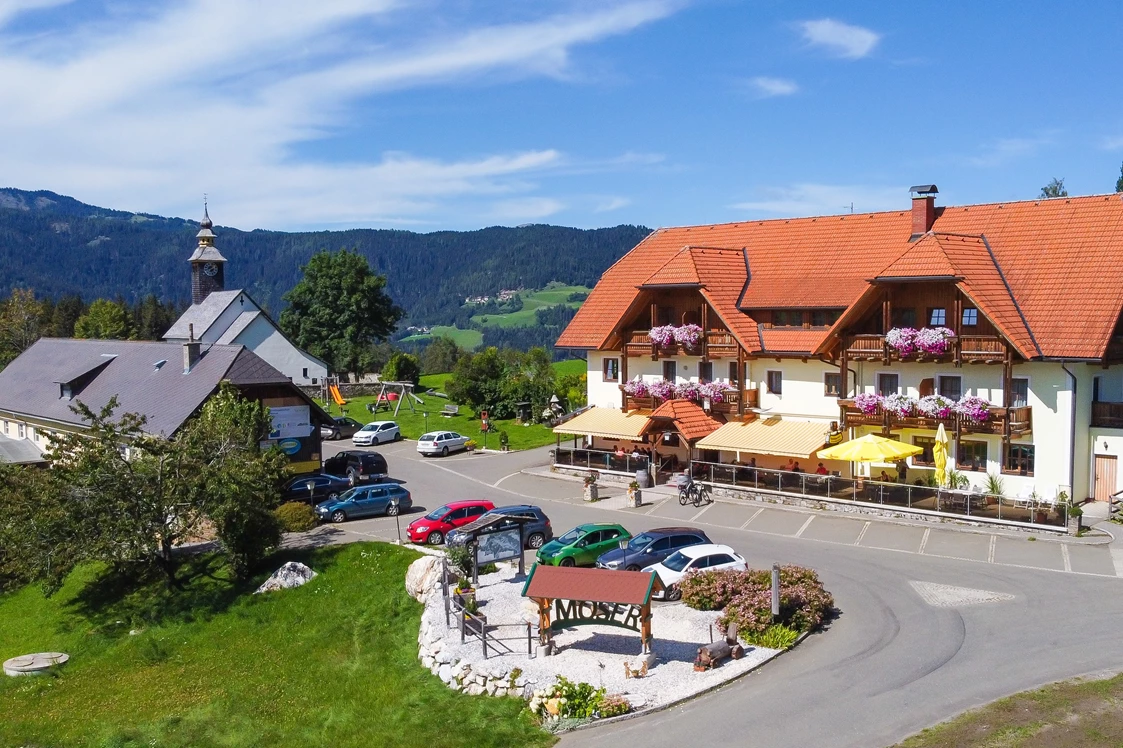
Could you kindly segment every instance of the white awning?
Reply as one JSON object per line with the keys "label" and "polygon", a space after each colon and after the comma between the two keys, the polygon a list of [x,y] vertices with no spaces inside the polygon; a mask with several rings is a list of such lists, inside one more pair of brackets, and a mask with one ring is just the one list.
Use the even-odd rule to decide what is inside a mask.
{"label": "white awning", "polygon": [[605,438],[638,441],[645,425],[647,424],[650,411],[632,411],[625,413],[613,408],[593,408],[554,428],[554,433],[563,434],[595,436]]}
{"label": "white awning", "polygon": [[728,422],[716,431],[700,440],[695,446],[700,449],[742,452],[808,459],[826,443],[830,426],[825,422],[798,421],[774,417],[750,422]]}

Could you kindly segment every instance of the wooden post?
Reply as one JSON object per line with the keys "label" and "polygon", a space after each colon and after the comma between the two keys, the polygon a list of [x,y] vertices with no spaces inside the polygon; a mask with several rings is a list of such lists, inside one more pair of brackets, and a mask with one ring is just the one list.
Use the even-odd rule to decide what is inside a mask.
{"label": "wooden post", "polygon": [[[703,333],[702,340],[701,361],[705,363],[708,359],[708,333],[709,329],[708,320],[708,304],[703,301],[701,312],[701,325]],[[701,376],[698,380],[701,381]]]}
{"label": "wooden post", "polygon": [[621,362],[619,376],[619,382],[621,389],[621,408],[623,412],[627,412],[627,396],[623,388],[625,384],[629,381],[628,368],[628,361],[627,340],[621,343]]}
{"label": "wooden post", "polygon": [[961,332],[962,310],[963,306],[962,299],[962,293],[957,290],[953,307],[953,318],[951,328],[955,334],[955,341],[953,345],[954,358],[954,362],[957,367],[962,367],[961,349]]}
{"label": "wooden post", "polygon": [[[652,302],[650,306],[650,327],[656,327],[658,320],[658,308],[656,303]],[[651,341],[649,333],[649,341],[651,348],[651,354],[653,362],[658,360],[658,349],[653,339]]]}
{"label": "wooden post", "polygon": [[846,336],[840,337],[842,347],[840,354],[840,371],[842,380],[840,388],[840,399],[844,399],[849,398],[850,386],[850,380],[848,368],[848,355],[847,351],[848,347]]}
{"label": "wooden post", "polygon": [[738,341],[737,371],[739,395],[738,400],[738,414],[739,420],[742,420],[745,413],[745,403],[747,388],[747,380],[744,362],[744,349]]}
{"label": "wooden post", "polygon": [[885,366],[890,365],[890,356],[888,344],[884,337],[891,328],[892,322],[890,296],[888,287],[883,287],[882,310],[883,361]]}
{"label": "wooden post", "polygon": [[642,622],[641,627],[642,650],[644,654],[651,654],[651,641],[652,637],[651,630],[651,606],[649,600],[643,607],[641,613]]}

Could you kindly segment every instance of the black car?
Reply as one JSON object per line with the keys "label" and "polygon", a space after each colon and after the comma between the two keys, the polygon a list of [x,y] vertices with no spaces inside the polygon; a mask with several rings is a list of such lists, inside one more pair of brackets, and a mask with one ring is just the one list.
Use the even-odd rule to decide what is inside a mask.
{"label": "black car", "polygon": [[327,474],[317,474],[295,477],[285,483],[281,490],[282,502],[297,501],[309,502],[314,505],[329,499],[333,499],[351,487],[350,481],[345,477]]}
{"label": "black car", "polygon": [[[531,521],[525,524],[524,540],[527,548],[537,549],[554,538],[550,521],[541,508],[531,505],[512,505],[493,508],[472,522],[480,521],[496,514],[528,517]],[[447,546],[463,545],[467,538],[457,530],[451,530],[446,537]],[[497,532],[515,527],[519,524],[512,520],[506,520],[489,527],[487,532]]]}
{"label": "black car", "polygon": [[667,527],[644,532],[634,536],[629,543],[626,551],[618,548],[609,551],[601,555],[596,562],[596,567],[607,569],[637,571],[662,561],[670,555],[684,547],[712,542],[702,530],[686,527]]}
{"label": "black car", "polygon": [[326,459],[323,464],[323,472],[332,475],[344,476],[352,486],[360,483],[378,481],[388,477],[388,467],[385,459],[380,453],[351,450],[346,450]]}
{"label": "black car", "polygon": [[363,428],[363,424],[356,420],[345,416],[339,416],[334,418],[334,427],[321,426],[321,437],[326,439],[335,440],[352,437],[358,431]]}

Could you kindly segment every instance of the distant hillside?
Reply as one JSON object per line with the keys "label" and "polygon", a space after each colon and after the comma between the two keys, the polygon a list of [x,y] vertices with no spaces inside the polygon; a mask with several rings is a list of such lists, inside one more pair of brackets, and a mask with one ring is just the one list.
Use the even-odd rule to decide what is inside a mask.
{"label": "distant hillside", "polygon": [[[604,270],[649,233],[647,228],[627,225],[589,231],[541,224],[513,228],[493,227],[467,232],[446,231],[422,234],[407,231],[366,229],[292,233],[258,230],[247,232],[217,225],[218,246],[229,262],[226,275],[228,288],[243,287],[275,313],[284,305],[280,297],[298,281],[301,266],[317,250],[351,248],[366,256],[375,270],[387,276],[389,293],[408,312],[411,324],[453,324],[467,313],[462,306],[466,297],[492,295],[503,289],[542,288],[552,281],[591,288]],[[13,287],[29,287],[50,296],[79,292],[85,299],[122,296],[132,301],[152,292],[163,299],[183,301],[189,298],[188,258],[195,245],[196,221],[98,208],[52,192],[0,189],[0,295],[7,295]]]}

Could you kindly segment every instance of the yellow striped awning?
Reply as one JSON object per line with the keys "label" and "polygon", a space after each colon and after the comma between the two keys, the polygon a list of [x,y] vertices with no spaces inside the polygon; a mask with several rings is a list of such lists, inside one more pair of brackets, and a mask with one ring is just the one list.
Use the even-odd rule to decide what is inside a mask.
{"label": "yellow striped awning", "polygon": [[790,420],[773,417],[746,423],[740,422],[728,422],[716,431],[700,440],[695,446],[699,449],[734,451],[808,459],[827,441],[829,430],[828,423]]}
{"label": "yellow striped awning", "polygon": [[594,407],[553,429],[558,434],[586,435],[607,438],[639,441],[644,427],[647,423],[650,411],[640,410],[623,413],[619,409]]}

